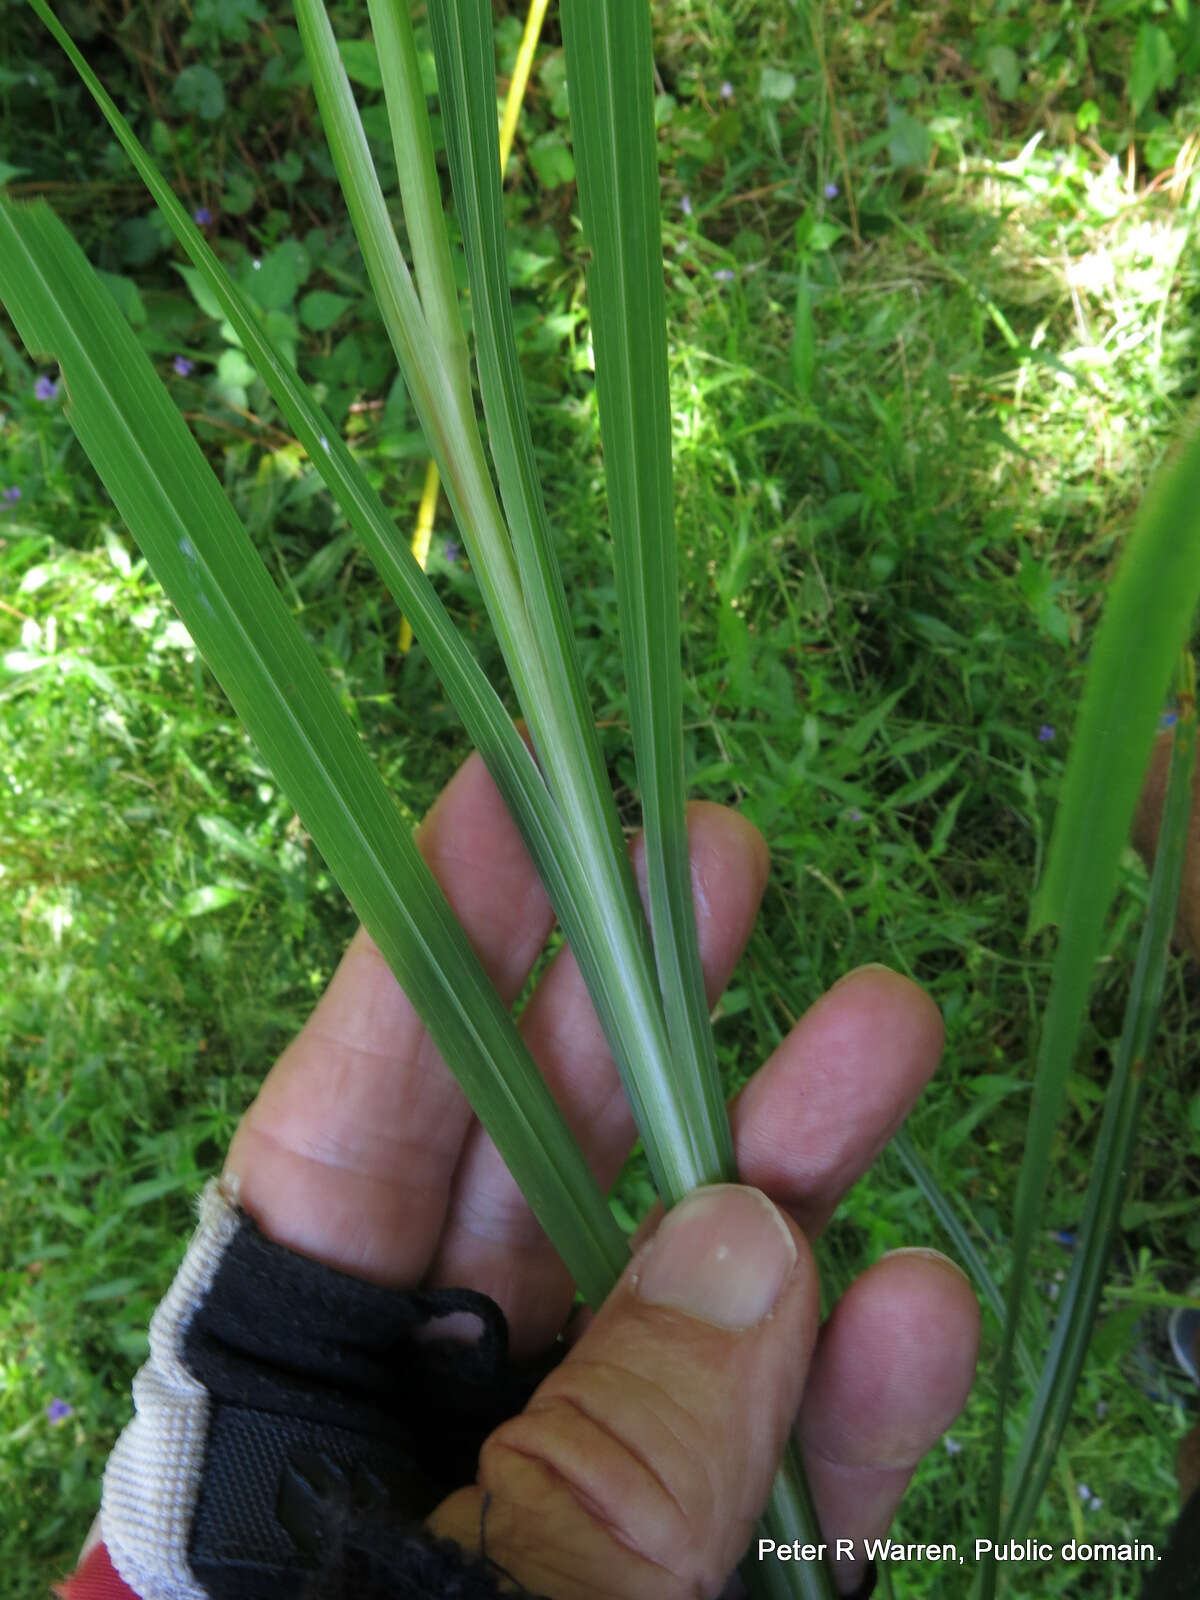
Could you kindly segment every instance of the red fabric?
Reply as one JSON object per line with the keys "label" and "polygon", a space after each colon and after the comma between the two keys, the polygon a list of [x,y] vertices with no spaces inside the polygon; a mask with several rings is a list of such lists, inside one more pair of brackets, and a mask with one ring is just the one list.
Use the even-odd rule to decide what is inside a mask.
{"label": "red fabric", "polygon": [[101,1543],[94,1547],[74,1573],[54,1588],[53,1592],[63,1600],[140,1600],[135,1592],[126,1584],[113,1567],[105,1545]]}

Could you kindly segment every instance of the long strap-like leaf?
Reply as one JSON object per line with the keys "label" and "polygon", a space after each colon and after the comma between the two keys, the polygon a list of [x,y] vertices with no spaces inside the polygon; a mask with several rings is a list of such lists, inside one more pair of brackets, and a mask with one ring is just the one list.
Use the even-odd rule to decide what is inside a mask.
{"label": "long strap-like leaf", "polygon": [[1004,1529],[1004,1540],[1022,1540],[1036,1511],[1067,1423],[1098,1310],[1107,1266],[1129,1184],[1149,1054],[1158,1017],[1185,860],[1195,767],[1197,730],[1194,668],[1185,657],[1188,686],[1180,696],[1181,712],[1174,735],[1165,801],[1147,911],[1083,1213],[1068,1279],[1060,1296],[1056,1323],[1021,1444],[1008,1472],[1010,1510]]}
{"label": "long strap-like leaf", "polygon": [[[992,1444],[988,1534],[994,1546],[999,1540],[1008,1400],[1030,1262],[1091,981],[1139,789],[1148,763],[1158,712],[1200,596],[1200,430],[1194,420],[1189,435],[1154,479],[1135,520],[1095,638],[1079,717],[1062,786],[1045,876],[1035,901],[1031,930],[1053,921],[1061,933],[1041,1033],[1024,1156],[1017,1185],[1007,1319],[998,1373],[998,1398]],[[986,1600],[995,1592],[997,1569],[990,1557],[980,1570],[981,1596]]]}
{"label": "long strap-like leaf", "polygon": [[[182,245],[205,280],[245,350],[402,609],[412,621],[432,663],[516,821],[554,905],[566,926],[577,902],[579,872],[571,872],[572,838],[533,761],[497,694],[458,635],[436,593],[353,456],[294,369],[269,339],[258,316],[179,202],[126,121],[43,0],[30,0],[77,70]],[[428,390],[430,373],[416,374]],[[428,392],[423,404],[428,413],[434,402]]]}
{"label": "long strap-like leaf", "polygon": [[[715,1065],[716,1111],[701,1092],[693,1061],[675,1047],[666,1023],[645,923],[619,843],[620,832],[590,715],[538,477],[511,317],[494,108],[495,72],[490,9],[483,0],[434,0],[430,12],[452,180],[464,238],[473,299],[473,324],[489,439],[531,626],[529,647],[543,654],[542,676],[549,692],[544,702],[525,707],[548,782],[562,811],[572,818],[575,840],[596,910],[571,937],[622,1076],[660,1193],[670,1203],[698,1184],[733,1175],[732,1145]],[[687,905],[691,917],[691,890],[681,792],[677,820],[683,843]],[[708,1027],[701,983],[701,1017]]]}
{"label": "long strap-like leaf", "polygon": [[626,1259],[625,1243],[563,1118],[318,664],[165,388],[67,230],[44,204],[20,206],[0,201],[0,294],[30,354],[59,361],[66,390],[68,418],[155,573],[325,859],[390,965],[585,1295],[598,1304]]}
{"label": "long strap-like leaf", "polygon": [[653,107],[653,67],[650,6],[644,0],[608,5],[588,0],[561,0],[572,134],[585,239],[591,253],[587,284],[620,619],[634,749],[646,838],[646,860],[655,954],[674,1056],[700,1104],[724,1171],[733,1174],[734,1158],[703,982],[693,908],[685,818],[681,647],[659,183]]}

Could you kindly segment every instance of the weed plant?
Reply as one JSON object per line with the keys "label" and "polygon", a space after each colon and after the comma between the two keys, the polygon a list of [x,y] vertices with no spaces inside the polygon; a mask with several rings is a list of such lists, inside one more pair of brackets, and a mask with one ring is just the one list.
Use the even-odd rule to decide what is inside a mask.
{"label": "weed plant", "polygon": [[[672,0],[655,11],[691,792],[739,805],[769,839],[774,871],[759,929],[717,1015],[718,1053],[732,1089],[826,985],[859,961],[884,960],[928,987],[947,1022],[945,1065],[909,1122],[910,1136],[1001,1280],[1051,945],[1024,936],[1093,626],[1131,512],[1195,390],[1195,105],[1187,100],[1190,26],[1144,7],[1028,8],[1018,18],[905,8],[901,16]],[[319,994],[352,927],[346,905],[120,527],[63,419],[52,373],[32,368],[3,332],[0,846],[4,889],[0,960],[0,1476],[8,1487],[0,1560],[13,1600],[30,1600],[71,1563],[95,1508],[101,1464],[128,1411],[128,1382],[190,1221],[190,1197],[214,1166],[264,1070]],[[399,617],[161,231],[75,82],[30,15],[8,8],[0,73],[0,177],[14,194],[48,193],[84,240],[180,401],[394,791],[415,820],[466,752],[418,644],[398,655]],[[392,371],[299,70],[300,48],[284,5],[94,6],[68,19],[118,103],[146,109],[138,131],[271,317],[390,505],[417,510],[425,447]],[[1198,982],[1173,967],[1114,1272],[1056,1474],[1033,1531],[1041,1538],[1153,1539],[1174,1515],[1171,1463],[1187,1397],[1155,1355],[1155,1318],[1189,1287],[1200,1252],[1200,1091],[1186,1038]],[[518,337],[587,679],[627,825],[637,823],[622,686],[615,676],[616,601],[599,524],[601,481],[559,41],[551,26],[538,60],[507,193]],[[1048,1317],[1069,1263],[1147,887],[1129,857],[1056,1152],[1049,1229],[1032,1268]],[[966,1415],[918,1474],[896,1537],[971,1540],[982,1530],[994,1344]],[[946,1239],[891,1151],[841,1208],[823,1245],[828,1294],[886,1248]],[[429,571],[497,677],[474,575],[443,520]],[[1053,1566],[1011,1572],[1010,1596],[1134,1596],[1135,1572]],[[957,1580],[914,1565],[891,1575],[899,1595],[958,1594]],[[385,184],[390,163],[365,58],[355,70]],[[649,1179],[635,1160],[616,1195],[628,1218],[644,1210]],[[520,39],[516,14],[496,22],[502,75]],[[341,38],[362,32],[357,7],[334,12]]]}

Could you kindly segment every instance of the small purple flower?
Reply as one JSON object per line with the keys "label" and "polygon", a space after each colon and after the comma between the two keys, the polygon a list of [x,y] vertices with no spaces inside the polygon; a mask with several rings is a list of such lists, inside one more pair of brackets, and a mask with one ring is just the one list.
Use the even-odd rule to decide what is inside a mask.
{"label": "small purple flower", "polygon": [[713,276],[716,281],[723,282],[731,282],[735,280],[736,274],[734,270],[726,268],[714,270]]}
{"label": "small purple flower", "polygon": [[22,497],[22,490],[17,486],[11,486],[3,491],[2,499],[6,506],[10,506],[16,503]]}
{"label": "small purple flower", "polygon": [[453,564],[457,562],[461,555],[461,547],[457,542],[450,540],[446,540],[443,549],[444,557],[448,563]]}
{"label": "small purple flower", "polygon": [[851,808],[847,814],[849,820],[853,822],[859,822],[863,820],[863,813],[857,808]]}
{"label": "small purple flower", "polygon": [[199,226],[206,226],[212,223],[213,217],[211,212],[206,206],[200,206],[193,211],[193,221]]}
{"label": "small purple flower", "polygon": [[1165,712],[1160,718],[1160,726],[1164,728],[1172,726],[1177,722],[1178,717],[1176,712]]}
{"label": "small purple flower", "polygon": [[194,363],[189,359],[181,355],[177,355],[174,359],[173,364],[173,369],[176,374],[182,377],[188,377],[194,369]]}
{"label": "small purple flower", "polygon": [[943,1439],[944,1447],[948,1455],[953,1456],[961,1453],[964,1447],[960,1442],[954,1439],[950,1435],[946,1435]]}
{"label": "small purple flower", "polygon": [[727,101],[733,99],[734,91],[732,83],[727,80],[720,85],[719,95],[721,99]]}
{"label": "small purple flower", "polygon": [[74,1407],[56,1396],[46,1407],[46,1416],[51,1424],[56,1425],[72,1415]]}
{"label": "small purple flower", "polygon": [[680,201],[680,209],[683,215],[690,217],[693,213],[693,206],[689,196],[685,194]]}
{"label": "small purple flower", "polygon": [[58,396],[59,384],[46,377],[41,375],[35,382],[34,390],[35,398],[40,401],[47,402],[54,400]]}
{"label": "small purple flower", "polygon": [[824,195],[827,200],[831,200],[836,198],[840,192],[837,184],[833,182],[827,182],[824,187]]}
{"label": "small purple flower", "polygon": [[1039,742],[1048,742],[1054,739],[1055,735],[1055,730],[1052,725],[1044,724],[1039,728],[1037,736]]}

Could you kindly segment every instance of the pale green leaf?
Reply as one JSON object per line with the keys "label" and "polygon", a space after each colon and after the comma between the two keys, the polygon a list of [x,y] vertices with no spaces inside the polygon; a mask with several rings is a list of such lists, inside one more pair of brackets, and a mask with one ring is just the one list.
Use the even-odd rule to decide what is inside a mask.
{"label": "pale green leaf", "polygon": [[556,909],[581,966],[626,1089],[659,1191],[673,1199],[723,1171],[712,1121],[701,1103],[689,1065],[672,1050],[654,972],[647,930],[628,866],[572,638],[568,609],[554,558],[533,449],[516,347],[506,273],[507,240],[500,200],[498,132],[492,107],[495,77],[490,10],[482,0],[436,0],[430,9],[453,187],[464,238],[471,287],[480,379],[491,450],[520,575],[522,609],[530,622],[523,672],[533,664],[544,689],[529,700],[518,679],[518,690],[546,779],[564,815],[572,819],[580,892],[573,903]]}

